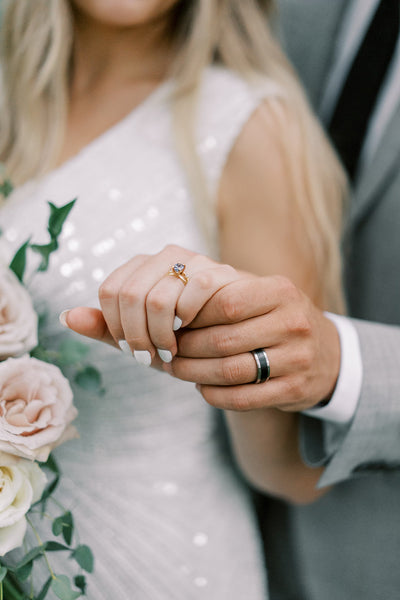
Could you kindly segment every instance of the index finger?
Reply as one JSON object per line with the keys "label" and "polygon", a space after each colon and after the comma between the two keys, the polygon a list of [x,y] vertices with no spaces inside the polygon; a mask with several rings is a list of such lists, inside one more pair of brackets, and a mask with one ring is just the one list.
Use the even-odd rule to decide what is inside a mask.
{"label": "index finger", "polygon": [[273,310],[280,304],[282,297],[283,278],[277,276],[265,277],[249,276],[228,284],[217,292],[204,306],[189,326],[191,328],[199,328],[225,324],[236,323],[248,319],[266,314]]}

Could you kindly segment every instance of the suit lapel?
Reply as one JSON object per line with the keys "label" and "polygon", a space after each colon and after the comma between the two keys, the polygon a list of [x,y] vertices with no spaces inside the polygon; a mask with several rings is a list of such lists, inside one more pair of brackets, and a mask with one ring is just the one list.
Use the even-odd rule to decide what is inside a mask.
{"label": "suit lapel", "polygon": [[347,4],[346,0],[305,0],[301,2],[297,0],[279,0],[278,5],[280,9],[283,32],[283,42],[293,63],[298,69],[312,103],[317,109],[333,57],[338,28],[340,27],[342,17]]}
{"label": "suit lapel", "polygon": [[361,174],[357,185],[356,186],[350,212],[350,228],[354,229],[357,225],[366,215],[373,206],[384,196],[381,192],[393,176],[397,176],[400,168],[400,102],[397,108],[389,123],[370,165],[367,166]]}
{"label": "suit lapel", "polygon": [[315,75],[315,79],[318,85],[313,91],[315,105],[318,110],[321,100],[325,88],[327,75],[329,74],[334,57],[337,35],[341,25],[344,12],[348,3],[342,0],[323,2],[317,0],[312,8],[316,24],[314,28],[315,42],[311,48],[310,67]]}

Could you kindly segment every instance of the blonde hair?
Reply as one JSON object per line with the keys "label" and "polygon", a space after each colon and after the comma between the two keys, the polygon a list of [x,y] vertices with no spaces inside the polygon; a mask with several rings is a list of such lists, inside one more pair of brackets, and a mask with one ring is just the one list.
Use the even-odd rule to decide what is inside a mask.
{"label": "blonde hair", "polygon": [[[213,212],[205,179],[194,141],[194,119],[198,89],[204,68],[211,63],[219,63],[238,73],[252,85],[262,84],[266,77],[276,82],[284,92],[285,107],[292,117],[289,124],[281,117],[282,111],[275,111],[282,131],[282,140],[292,173],[294,201],[304,225],[324,293],[323,305],[337,311],[343,310],[340,277],[339,240],[345,184],[343,172],[321,129],[312,114],[304,94],[291,68],[269,30],[266,17],[270,15],[272,2],[267,0],[182,0],[173,10],[172,40],[175,45],[175,59],[170,69],[176,83],[172,107],[178,148],[196,199],[199,217],[206,231],[210,232]],[[0,44],[2,79],[0,106],[0,155],[13,182],[21,183],[52,168],[64,135],[68,98],[68,80],[73,41],[71,9],[67,0],[11,0],[4,15]],[[297,135],[301,148],[301,162],[291,134],[293,123],[297,125]]]}

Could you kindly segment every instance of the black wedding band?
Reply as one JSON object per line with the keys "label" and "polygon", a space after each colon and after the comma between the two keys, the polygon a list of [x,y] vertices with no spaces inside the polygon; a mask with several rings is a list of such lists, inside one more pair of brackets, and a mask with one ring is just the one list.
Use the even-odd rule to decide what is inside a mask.
{"label": "black wedding band", "polygon": [[267,354],[265,350],[260,348],[252,351],[251,352],[255,360],[257,368],[257,376],[254,382],[256,384],[265,383],[270,377],[270,365]]}

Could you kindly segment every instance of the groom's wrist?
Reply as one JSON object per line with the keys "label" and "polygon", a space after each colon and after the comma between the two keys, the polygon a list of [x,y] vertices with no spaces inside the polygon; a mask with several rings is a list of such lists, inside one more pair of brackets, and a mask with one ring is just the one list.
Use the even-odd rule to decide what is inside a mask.
{"label": "groom's wrist", "polygon": [[340,341],[341,351],[341,358],[339,374],[333,394],[327,399],[323,400],[310,409],[303,412],[309,416],[325,420],[344,424],[350,422],[354,416],[357,406],[360,394],[362,381],[362,363],[358,335],[355,328],[349,318],[326,312],[325,316],[333,322],[338,332]]}

